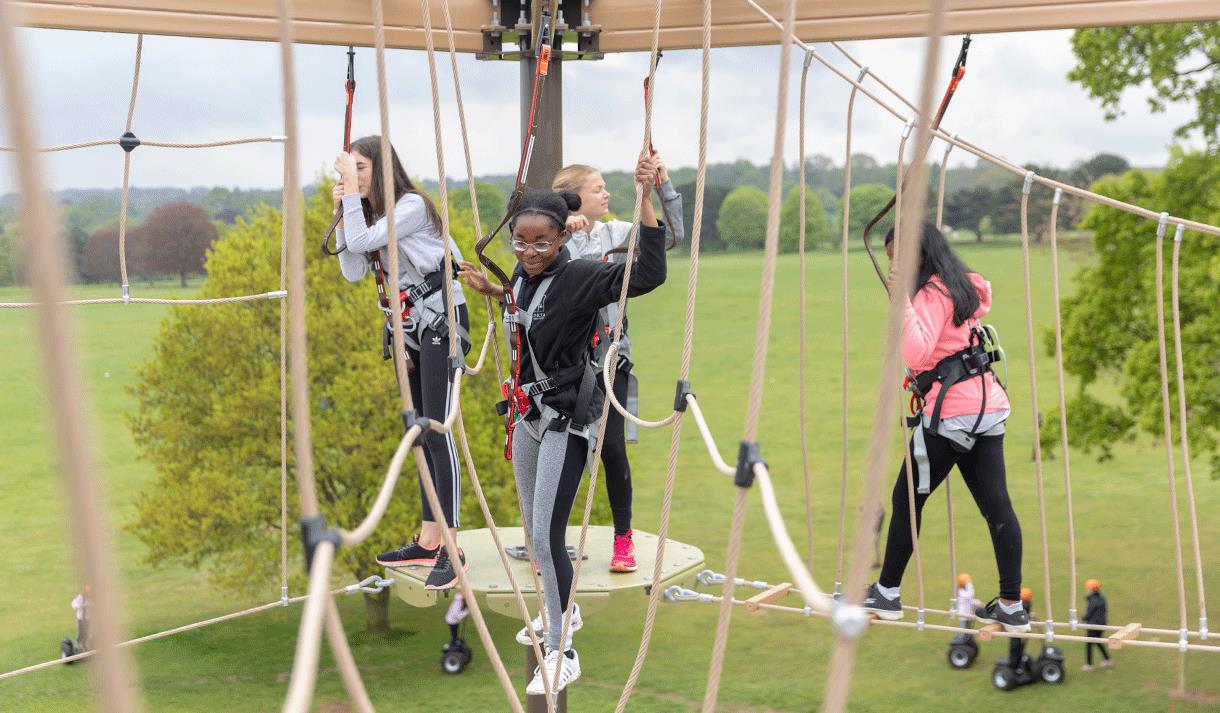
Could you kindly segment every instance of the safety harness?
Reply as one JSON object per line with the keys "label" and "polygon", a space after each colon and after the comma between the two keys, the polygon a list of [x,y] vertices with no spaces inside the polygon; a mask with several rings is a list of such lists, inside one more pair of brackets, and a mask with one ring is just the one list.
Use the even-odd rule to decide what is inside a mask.
{"label": "safety harness", "polygon": [[995,379],[1001,388],[1006,388],[1007,370],[1004,349],[999,345],[998,334],[993,325],[980,325],[976,319],[970,328],[968,346],[942,359],[931,369],[915,374],[908,373],[903,385],[911,393],[910,406],[911,415],[907,419],[907,426],[913,429],[913,453],[918,469],[917,493],[925,494],[930,492],[930,472],[923,426],[925,398],[934,384],[940,383],[940,390],[935,401],[927,428],[930,432],[939,433],[941,422],[941,410],[946,394],[955,385],[974,378],[982,378],[982,392],[978,416],[966,435],[969,447],[953,441],[954,447],[966,450],[973,446],[973,439],[978,436],[987,403],[987,373],[993,373],[992,364],[1001,363],[1005,365],[1005,380]]}
{"label": "safety harness", "polygon": [[[404,339],[411,348],[419,350],[419,339],[424,329],[431,329],[444,339],[449,335],[450,321],[444,314],[423,304],[425,299],[442,290],[446,279],[443,268],[423,276],[409,260],[402,263],[412,285],[399,291],[400,310],[404,326]],[[379,305],[386,318],[382,337],[383,359],[388,360],[392,357],[392,337],[391,322],[393,314],[386,287],[387,277],[381,258],[381,250],[376,250],[369,257],[370,268],[374,275],[377,287]],[[471,344],[470,334],[455,318],[452,322],[457,332],[463,353],[468,352]],[[448,279],[456,279],[458,269],[455,264]]]}
{"label": "safety harness", "polygon": [[[546,431],[565,431],[585,438],[592,448],[595,441],[595,423],[581,423],[576,420],[588,412],[597,388],[596,371],[587,361],[548,373],[542,366],[533,348],[529,330],[535,318],[544,316],[544,301],[555,276],[548,276],[542,280],[525,310],[504,311],[505,336],[509,350],[525,348],[529,353],[535,380],[527,383],[520,383],[520,351],[514,365],[513,376],[502,384],[503,401],[497,404],[497,412],[511,420],[507,427],[509,439],[506,448],[506,458],[512,460],[512,430],[524,421],[533,439],[540,441]],[[576,403],[572,413],[569,417],[542,402],[542,398],[548,393],[574,385],[578,383]],[[511,292],[515,302],[520,298],[525,279],[522,275],[514,281]],[[532,410],[537,412],[539,419],[526,419]]]}

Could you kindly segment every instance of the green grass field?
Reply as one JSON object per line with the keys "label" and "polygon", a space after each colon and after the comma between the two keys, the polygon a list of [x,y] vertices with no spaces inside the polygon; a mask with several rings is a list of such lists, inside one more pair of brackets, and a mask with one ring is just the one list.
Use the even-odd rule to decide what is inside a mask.
{"label": "green grass field", "polygon": [[[5,554],[0,560],[0,671],[54,658],[60,636],[71,631],[75,579],[60,481],[54,466],[30,311],[0,313],[0,512]],[[1177,653],[1128,648],[1116,654],[1116,670],[1082,674],[1083,645],[1068,644],[1067,682],[999,693],[989,683],[990,662],[1007,652],[1003,640],[985,644],[979,661],[968,672],[951,671],[945,660],[947,634],[876,628],[863,638],[856,663],[851,711],[995,710],[1011,704],[1038,711],[1166,709],[1176,673]],[[1103,580],[1113,621],[1177,628],[1177,607],[1165,466],[1160,443],[1143,435],[1104,465],[1081,453],[1072,453],[1079,575]],[[285,694],[300,608],[274,611],[139,646],[135,652],[147,707],[154,711],[277,711]],[[138,457],[124,420],[133,365],[144,359],[164,308],[140,305],[79,308],[74,312],[96,451],[112,524],[130,517],[134,498],[155,475]],[[394,625],[407,632],[387,639],[364,636],[362,603],[353,597],[340,602],[361,670],[378,709],[477,712],[507,709],[482,646],[475,643],[475,661],[461,676],[446,676],[439,668],[440,645],[448,638],[441,611],[392,606]],[[725,455],[732,458],[744,424],[762,255],[716,255],[702,260],[692,383]],[[832,636],[825,619],[735,611],[719,701],[723,711],[816,711],[824,690]],[[839,472],[840,322],[837,254],[817,253],[809,258],[809,432],[815,504],[815,576],[824,588],[834,582]],[[1025,580],[1035,591],[1036,614],[1043,616],[1042,554],[1033,465],[1020,252],[1009,243],[961,246],[966,262],[992,279],[998,302],[992,315],[1010,356],[1013,412],[1007,441],[1009,485],[1025,532]],[[797,259],[786,255],[780,261],[760,437],[791,532],[802,550],[805,534],[798,416]],[[259,601],[238,600],[207,585],[204,575],[174,567],[154,569],[142,562],[142,547],[130,534],[118,533],[128,631],[138,636],[278,598],[278,581],[269,581]],[[651,653],[630,710],[661,712],[699,710],[717,610],[701,603],[661,606]],[[851,255],[849,502],[854,502],[869,437],[884,311],[883,295],[864,254]],[[680,353],[686,261],[674,259],[669,285],[632,305],[632,321],[644,418],[660,418],[670,406]],[[639,642],[645,599],[641,592],[590,618],[577,639],[585,676],[568,693],[572,711],[611,711]],[[710,568],[722,569],[733,495],[732,484],[712,470],[693,423],[684,428],[671,537],[702,546]],[[88,710],[91,694],[86,665],[47,669],[0,683],[0,711]],[[959,569],[972,572],[981,598],[993,596],[995,571],[984,523],[954,478]],[[1044,464],[1055,620],[1067,621],[1068,598],[1066,526],[1060,457]],[[655,532],[669,435],[646,431],[634,452],[636,526]],[[929,505],[922,539],[927,607],[945,608],[950,593],[944,497],[938,493]],[[786,580],[755,495],[751,497],[740,575],[750,579]],[[1192,653],[1186,663],[1191,700],[1178,703],[1177,710],[1216,710],[1220,703],[1220,655]],[[1034,307],[1038,325],[1050,324],[1049,253],[1035,250]],[[316,710],[347,711],[338,677],[324,652]],[[510,672],[519,673],[522,653],[511,637],[517,625],[494,615],[488,619]],[[1053,362],[1038,348],[1039,405],[1046,412],[1056,400]],[[1196,466],[1199,513],[1215,512],[1220,503],[1220,485]],[[1201,520],[1205,563],[1220,551],[1220,522]],[[913,564],[903,587],[904,603],[917,603]],[[1187,570],[1190,627],[1197,627],[1192,571]],[[82,297],[118,294],[114,286],[79,288]],[[24,291],[4,288],[0,301],[22,299]],[[1206,585],[1220,593],[1220,574],[1211,569]],[[140,294],[185,294],[167,286]],[[1067,261],[1076,266],[1088,255],[1077,249]]]}

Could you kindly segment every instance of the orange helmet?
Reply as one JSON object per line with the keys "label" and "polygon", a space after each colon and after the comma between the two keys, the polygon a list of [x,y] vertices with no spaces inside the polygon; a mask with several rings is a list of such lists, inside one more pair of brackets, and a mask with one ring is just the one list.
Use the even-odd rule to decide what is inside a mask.
{"label": "orange helmet", "polygon": [[1022,587],[1020,594],[1021,601],[1032,601],[1032,590],[1027,587]]}
{"label": "orange helmet", "polygon": [[957,576],[957,582],[958,586],[965,586],[971,582],[971,575],[963,572]]}
{"label": "orange helmet", "polygon": [[1086,589],[1092,592],[1100,591],[1101,584],[1099,580],[1095,579],[1088,579],[1084,584]]}

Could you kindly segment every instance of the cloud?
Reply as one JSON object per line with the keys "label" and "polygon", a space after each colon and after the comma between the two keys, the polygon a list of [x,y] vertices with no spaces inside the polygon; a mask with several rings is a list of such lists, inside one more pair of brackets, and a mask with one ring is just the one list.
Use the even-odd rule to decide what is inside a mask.
{"label": "cloud", "polygon": [[[1128,92],[1126,117],[1105,123],[1099,105],[1064,77],[1074,63],[1066,31],[976,36],[968,72],[944,126],[1012,161],[1066,165],[1104,150],[1122,154],[1139,166],[1163,163],[1174,128],[1188,120],[1194,107],[1174,105],[1167,114],[1148,114],[1143,91]],[[167,140],[197,141],[284,133],[278,46],[268,43],[149,36],[145,40],[140,84],[133,125],[138,136]],[[130,90],[136,38],[130,35],[25,29],[20,33],[40,143],[51,144],[115,137],[122,133]],[[642,81],[647,72],[648,55],[636,53],[564,65],[564,158],[610,169],[627,169],[641,146],[644,116]],[[778,47],[721,48],[713,52],[708,160],[767,162],[771,155],[777,94]],[[519,148],[520,68],[511,62],[481,62],[462,54],[458,60],[475,174],[510,173],[516,170]],[[133,184],[151,186],[176,185],[277,186],[282,178],[282,150],[278,144],[195,151],[138,149],[133,157]],[[331,164],[341,141],[346,48],[301,45],[295,53],[303,181]],[[387,62],[392,139],[413,176],[437,177],[429,76],[425,52],[390,51]],[[658,69],[652,139],[673,167],[697,162],[700,89],[700,52],[668,51]],[[807,85],[807,151],[842,159],[848,85],[814,62]],[[843,46],[914,101],[919,91],[923,39],[850,42]],[[121,180],[121,151],[114,146],[48,156],[47,173],[53,187],[118,186]],[[853,150],[871,153],[883,162],[894,160],[902,123],[861,95],[856,104]],[[448,55],[440,54],[437,63],[447,175],[463,179],[465,172]],[[358,48],[354,135],[380,132],[373,51]],[[801,52],[793,54],[785,153],[788,163],[795,161]],[[937,93],[957,51],[957,38],[946,38],[939,65]],[[821,54],[854,77],[856,70],[830,45],[818,45]],[[0,193],[12,190],[13,176],[0,174]],[[974,163],[958,150],[952,161]]]}

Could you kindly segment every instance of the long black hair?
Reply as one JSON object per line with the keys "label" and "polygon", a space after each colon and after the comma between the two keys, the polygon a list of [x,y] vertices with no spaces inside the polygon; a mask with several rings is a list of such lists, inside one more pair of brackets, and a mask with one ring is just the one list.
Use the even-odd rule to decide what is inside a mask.
{"label": "long black hair", "polygon": [[[370,225],[386,215],[384,187],[382,180],[383,170],[381,160],[381,137],[377,135],[369,135],[353,141],[350,146],[351,152],[360,154],[370,160],[371,179],[368,197],[361,200],[366,222]],[[423,200],[430,225],[439,232],[442,224],[439,214],[432,200],[411,182],[392,145],[390,151],[395,203],[408,193],[416,194]]]}
{"label": "long black hair", "polygon": [[[911,291],[912,298],[929,283],[931,276],[937,276],[944,285],[954,305],[954,325],[959,326],[972,317],[979,308],[980,298],[977,290],[969,276],[970,270],[953,251],[943,234],[931,221],[925,220],[922,225],[921,258],[917,276]],[[886,233],[885,242],[888,246],[894,240],[894,228]]]}

